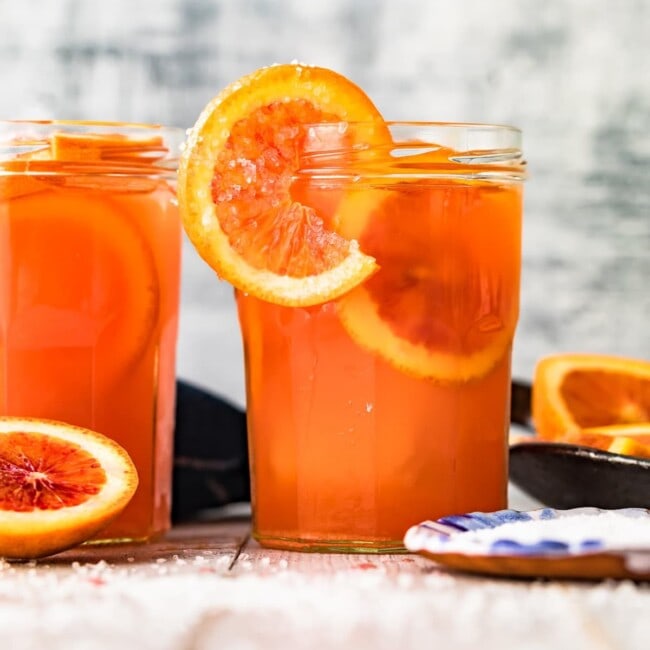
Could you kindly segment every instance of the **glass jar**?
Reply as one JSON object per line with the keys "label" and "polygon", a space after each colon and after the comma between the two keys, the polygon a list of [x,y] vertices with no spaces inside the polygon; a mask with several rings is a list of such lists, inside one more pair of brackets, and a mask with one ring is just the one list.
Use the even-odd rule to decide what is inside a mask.
{"label": "glass jar", "polygon": [[309,308],[280,306],[237,292],[237,301],[245,353],[254,537],[264,546],[299,550],[381,552],[401,550],[405,530],[422,520],[475,510],[491,511],[506,507],[511,350],[519,311],[523,164],[520,131],[509,127],[467,124],[390,123],[390,138],[379,137],[368,124],[313,125],[307,129],[300,167],[291,183],[291,195],[378,262],[379,271],[338,299]]}
{"label": "glass jar", "polygon": [[139,473],[139,487],[127,509],[99,537],[105,540],[145,540],[169,528],[175,391],[175,353],[178,319],[181,229],[174,197],[178,151],[184,135],[179,129],[117,123],[0,121],[0,415],[55,419],[95,430],[115,440],[127,450]]}

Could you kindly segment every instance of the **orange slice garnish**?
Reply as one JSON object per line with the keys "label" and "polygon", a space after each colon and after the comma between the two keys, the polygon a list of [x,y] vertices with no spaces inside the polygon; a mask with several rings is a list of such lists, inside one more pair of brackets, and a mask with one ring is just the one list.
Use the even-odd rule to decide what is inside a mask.
{"label": "orange slice garnish", "polygon": [[57,161],[80,162],[134,162],[140,160],[144,162],[152,162],[166,154],[167,150],[160,135],[146,138],[135,138],[120,134],[71,133],[67,132],[60,132],[53,135],[51,140],[52,158]]}
{"label": "orange slice garnish", "polygon": [[375,352],[394,366],[414,376],[446,382],[467,380],[484,375],[503,358],[510,347],[518,315],[519,244],[520,228],[518,195],[476,183],[465,184],[448,181],[424,180],[420,182],[400,183],[394,182],[384,187],[349,193],[339,206],[341,234],[358,240],[362,250],[376,259],[380,267],[376,274],[339,300],[338,305],[341,321],[353,339],[362,346]]}
{"label": "orange slice garnish", "polygon": [[[346,239],[335,231],[331,213],[306,205],[292,196],[291,187],[308,130],[305,125],[328,122],[367,122],[371,127],[363,132],[366,138],[386,138],[386,128],[375,106],[359,88],[341,75],[326,69],[295,64],[263,68],[230,85],[209,103],[190,132],[179,170],[179,203],[186,232],[200,254],[219,276],[243,291],[270,302],[292,306],[314,305],[336,298],[360,283],[377,269],[374,259],[360,251],[357,242]],[[347,148],[355,144],[343,132],[339,137]]]}
{"label": "orange slice garnish", "polygon": [[614,425],[650,423],[650,362],[616,356],[581,354],[560,354],[543,358],[537,365],[533,381],[532,414],[536,429],[540,437],[551,440],[561,440],[581,430]]}
{"label": "orange slice garnish", "polygon": [[[141,164],[146,165],[153,164],[168,153],[161,136],[137,138],[121,134],[108,134],[57,132],[48,141],[33,141],[23,140],[12,143],[28,150],[9,160],[0,162],[0,200],[6,200],[41,191],[52,185],[74,185],[78,187],[98,187],[97,177],[85,178],[78,168],[72,173],[69,166],[76,163],[93,164],[95,175],[109,170],[107,166]],[[101,181],[101,185],[106,188],[110,183],[118,191],[151,191],[156,185],[156,180],[124,175],[115,177],[105,176]],[[107,169],[102,169],[102,163],[106,163]]]}
{"label": "orange slice garnish", "polygon": [[[8,205],[8,228],[0,228],[0,251],[12,251],[11,255],[0,257],[0,269],[4,274],[4,282],[0,286],[0,303],[5,311],[6,325],[0,341],[0,356],[11,371],[12,383],[2,386],[4,373],[0,371],[0,392],[15,414],[26,412],[38,417],[58,412],[67,403],[66,412],[84,404],[82,396],[112,384],[135,362],[147,345],[158,316],[159,300],[158,276],[153,255],[133,216],[125,213],[108,197],[80,191],[52,189],[14,199]],[[41,411],[34,412],[33,395],[36,390]]]}
{"label": "orange slice garnish", "polygon": [[51,161],[51,150],[48,143],[38,142],[22,141],[18,144],[23,145],[27,151],[18,155],[10,160],[0,161],[0,201],[5,201],[25,195],[41,191],[47,187],[39,177],[25,173],[32,161]]}
{"label": "orange slice garnish", "polygon": [[125,450],[113,441],[95,432],[55,421],[0,417],[0,557],[16,559],[38,558],[58,552],[87,540],[102,529],[123,510],[135,493],[138,482],[136,468]]}

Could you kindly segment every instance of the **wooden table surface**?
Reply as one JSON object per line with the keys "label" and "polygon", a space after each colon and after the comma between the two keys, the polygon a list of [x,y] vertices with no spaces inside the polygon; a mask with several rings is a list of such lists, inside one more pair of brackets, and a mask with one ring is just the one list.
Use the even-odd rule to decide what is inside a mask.
{"label": "wooden table surface", "polygon": [[301,554],[262,549],[250,538],[247,518],[175,528],[165,539],[148,545],[130,546],[82,547],[36,563],[0,563],[0,646],[2,650],[170,649],[245,648],[308,648],[406,649],[423,647],[482,650],[498,649],[647,650],[650,646],[650,586],[624,582],[591,583],[500,580],[449,573],[422,557],[411,555],[385,555]]}

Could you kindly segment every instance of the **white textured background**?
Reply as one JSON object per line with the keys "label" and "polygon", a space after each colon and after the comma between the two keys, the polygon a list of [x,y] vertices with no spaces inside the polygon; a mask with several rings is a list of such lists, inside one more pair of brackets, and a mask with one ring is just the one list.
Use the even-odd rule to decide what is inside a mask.
{"label": "white textured background", "polygon": [[[538,356],[558,350],[599,351],[650,358],[650,30],[650,0],[391,0],[0,0],[0,118],[70,118],[151,121],[189,127],[207,100],[225,84],[262,65],[295,59],[335,68],[363,86],[388,118],[507,122],[523,128],[531,174],[526,190],[522,313],[515,351],[515,374],[529,378]],[[186,244],[178,367],[181,375],[243,404],[243,374],[237,325],[230,288],[218,282]]]}

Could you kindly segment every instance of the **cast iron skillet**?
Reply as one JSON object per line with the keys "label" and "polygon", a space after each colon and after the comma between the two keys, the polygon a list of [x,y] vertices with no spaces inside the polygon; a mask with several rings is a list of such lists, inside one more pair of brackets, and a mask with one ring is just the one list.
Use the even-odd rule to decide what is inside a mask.
{"label": "cast iron skillet", "polygon": [[[582,446],[548,442],[525,442],[512,445],[510,449],[510,480],[530,496],[550,507],[562,509],[589,506],[610,509],[633,507],[650,507],[650,460],[621,455]],[[512,422],[533,431],[530,412],[531,396],[530,384],[513,380],[511,416]]]}

